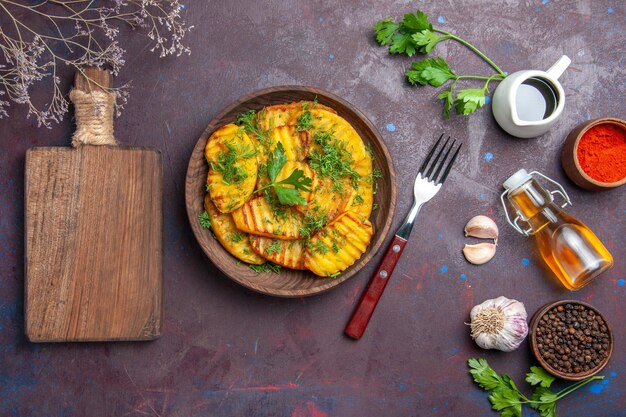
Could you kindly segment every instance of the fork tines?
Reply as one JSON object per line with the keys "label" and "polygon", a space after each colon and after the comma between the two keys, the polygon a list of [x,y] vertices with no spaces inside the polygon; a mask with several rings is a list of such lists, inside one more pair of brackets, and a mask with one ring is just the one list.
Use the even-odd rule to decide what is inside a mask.
{"label": "fork tines", "polygon": [[452,152],[456,144],[456,140],[452,140],[450,144],[450,135],[440,148],[433,159],[433,156],[439,147],[444,135],[442,134],[439,138],[426,157],[418,172],[425,178],[437,184],[442,184],[448,175],[463,143],[459,143],[453,154]]}

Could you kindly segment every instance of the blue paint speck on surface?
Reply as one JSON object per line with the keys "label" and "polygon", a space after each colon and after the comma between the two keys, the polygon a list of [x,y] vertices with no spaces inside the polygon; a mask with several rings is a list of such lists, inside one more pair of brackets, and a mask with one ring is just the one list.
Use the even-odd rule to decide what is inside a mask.
{"label": "blue paint speck on surface", "polygon": [[320,16],[319,18],[319,22],[322,23],[324,20],[324,18]]}
{"label": "blue paint speck on surface", "polygon": [[186,5],[182,4],[180,4],[180,8],[181,10],[185,10],[187,7]]}
{"label": "blue paint speck on surface", "polygon": [[527,266],[531,265],[530,264],[530,260],[527,258],[522,258],[522,265]]}
{"label": "blue paint speck on surface", "polygon": [[438,16],[438,20],[437,18],[438,23],[442,24],[445,23],[445,19],[444,16]]}
{"label": "blue paint speck on surface", "polygon": [[601,384],[604,385],[608,385],[610,381],[607,379],[605,379],[601,381]]}
{"label": "blue paint speck on surface", "polygon": [[618,278],[617,283],[620,286],[624,286],[625,284],[625,280],[623,279],[619,279]]}
{"label": "blue paint speck on surface", "polygon": [[440,239],[443,238],[443,234],[440,233],[436,236]]}
{"label": "blue paint speck on surface", "polygon": [[564,21],[564,16],[559,16],[558,19],[562,21],[563,19]]}
{"label": "blue paint speck on surface", "polygon": [[504,71],[504,74],[507,76],[510,74],[506,71]]}
{"label": "blue paint speck on surface", "polygon": [[447,272],[448,268],[447,265],[443,265],[441,268],[441,272],[443,273]]}
{"label": "blue paint speck on surface", "polygon": [[480,199],[484,199],[486,197],[485,194],[481,193],[479,196]]}
{"label": "blue paint speck on surface", "polygon": [[465,274],[461,274],[460,276],[460,280],[465,281],[467,280],[467,276]]}
{"label": "blue paint speck on surface", "polygon": [[392,123],[387,123],[386,126],[386,130],[390,132],[395,132],[396,130],[396,128],[394,124]]}
{"label": "blue paint speck on surface", "polygon": [[612,372],[608,375],[610,375],[610,377],[616,377],[617,375],[617,373],[616,372]]}
{"label": "blue paint speck on surface", "polygon": [[432,410],[435,411],[437,410],[437,407],[433,407]]}
{"label": "blue paint speck on surface", "polygon": [[491,102],[492,101],[490,96],[486,96],[485,99],[485,104],[490,104]]}
{"label": "blue paint speck on surface", "polygon": [[608,13],[611,14],[614,12],[614,11],[612,7],[609,7],[607,10]]}
{"label": "blue paint speck on surface", "polygon": [[488,152],[483,155],[483,159],[487,162],[491,162],[493,159],[493,154],[489,152]]}
{"label": "blue paint speck on surface", "polygon": [[400,384],[399,387],[400,390],[405,390],[406,388],[407,387],[403,384]]}
{"label": "blue paint speck on surface", "polygon": [[330,53],[329,56],[329,60],[333,60],[335,56],[333,55],[335,54]]}
{"label": "blue paint speck on surface", "polygon": [[545,5],[547,5],[549,2],[549,0],[542,0],[542,4]]}
{"label": "blue paint speck on surface", "polygon": [[589,388],[589,392],[593,393],[594,394],[600,394],[604,389],[606,387],[599,383],[593,383]]}

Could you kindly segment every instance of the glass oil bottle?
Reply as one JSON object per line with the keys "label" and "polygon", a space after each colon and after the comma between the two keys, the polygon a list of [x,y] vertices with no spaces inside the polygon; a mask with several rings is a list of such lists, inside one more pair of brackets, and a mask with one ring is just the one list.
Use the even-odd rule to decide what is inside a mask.
{"label": "glass oil bottle", "polygon": [[[572,204],[563,187],[553,180],[536,171],[529,173],[522,168],[503,183],[505,190],[501,196],[502,202],[508,222],[519,232],[527,236],[534,235],[540,256],[561,283],[569,290],[577,290],[585,286],[600,274],[613,266],[613,257],[603,244],[587,226],[561,209]],[[548,191],[539,184],[537,178],[541,178],[557,186],[558,190]],[[559,207],[554,201],[553,195],[559,195],[566,201]],[[507,204],[515,210],[516,214],[512,221],[507,208]]]}

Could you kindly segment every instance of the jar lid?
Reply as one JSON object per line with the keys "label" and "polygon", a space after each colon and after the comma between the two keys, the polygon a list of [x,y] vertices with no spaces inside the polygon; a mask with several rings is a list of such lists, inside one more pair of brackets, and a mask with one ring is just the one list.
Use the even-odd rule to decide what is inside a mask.
{"label": "jar lid", "polygon": [[503,186],[507,191],[514,189],[520,186],[532,178],[530,174],[524,169],[520,169],[506,180],[504,181]]}

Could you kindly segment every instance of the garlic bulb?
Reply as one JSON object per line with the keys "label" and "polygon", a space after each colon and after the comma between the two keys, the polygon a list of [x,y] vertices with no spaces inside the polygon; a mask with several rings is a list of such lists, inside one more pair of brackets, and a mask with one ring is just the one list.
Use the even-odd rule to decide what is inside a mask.
{"label": "garlic bulb", "polygon": [[496,349],[507,352],[516,350],[528,334],[527,315],[524,305],[518,301],[501,296],[497,298],[487,300],[480,304],[473,307],[470,313],[471,321],[471,335],[479,347],[486,349]]}

